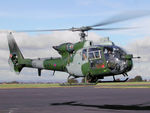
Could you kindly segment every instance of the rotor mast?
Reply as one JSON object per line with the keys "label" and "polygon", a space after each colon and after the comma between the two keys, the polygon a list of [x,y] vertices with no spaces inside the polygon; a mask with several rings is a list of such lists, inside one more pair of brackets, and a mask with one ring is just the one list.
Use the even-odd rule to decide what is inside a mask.
{"label": "rotor mast", "polygon": [[86,40],[85,37],[89,36],[87,35],[86,35],[84,31],[81,31],[80,35],[79,33],[80,39],[81,41],[85,41]]}
{"label": "rotor mast", "polygon": [[80,40],[83,41],[87,40],[86,39],[85,37],[89,36],[85,33],[85,31],[88,32],[88,31],[94,29],[89,26],[81,26],[83,27],[75,28],[73,27],[72,26],[71,31],[76,32],[74,31],[79,31],[80,32],[79,37],[80,35]]}

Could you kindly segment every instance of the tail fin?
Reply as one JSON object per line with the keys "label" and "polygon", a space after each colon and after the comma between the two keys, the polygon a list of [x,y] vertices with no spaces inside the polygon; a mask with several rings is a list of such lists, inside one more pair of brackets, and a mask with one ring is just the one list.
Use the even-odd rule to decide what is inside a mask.
{"label": "tail fin", "polygon": [[13,33],[9,33],[7,36],[9,49],[10,51],[10,55],[8,61],[9,64],[11,69],[14,70],[18,75],[22,69],[24,66],[25,65],[21,64],[21,62],[24,58],[15,40],[12,34]]}

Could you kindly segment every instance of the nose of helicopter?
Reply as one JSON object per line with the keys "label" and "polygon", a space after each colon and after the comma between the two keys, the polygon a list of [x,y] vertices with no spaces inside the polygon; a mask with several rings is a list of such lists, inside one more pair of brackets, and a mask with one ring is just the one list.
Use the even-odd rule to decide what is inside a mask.
{"label": "nose of helicopter", "polygon": [[133,55],[131,54],[125,54],[127,55],[123,55],[122,58],[127,60],[131,60],[133,57]]}
{"label": "nose of helicopter", "polygon": [[125,58],[127,62],[127,66],[126,71],[130,71],[131,70],[133,66],[133,62],[132,59],[134,58],[132,54],[128,54],[124,56],[126,57]]}
{"label": "nose of helicopter", "polygon": [[133,62],[132,61],[133,55],[131,54],[127,54],[120,57],[122,58],[118,59],[119,58],[110,59],[107,61],[107,65],[110,70],[115,74],[117,74],[127,72],[131,70],[133,66]]}

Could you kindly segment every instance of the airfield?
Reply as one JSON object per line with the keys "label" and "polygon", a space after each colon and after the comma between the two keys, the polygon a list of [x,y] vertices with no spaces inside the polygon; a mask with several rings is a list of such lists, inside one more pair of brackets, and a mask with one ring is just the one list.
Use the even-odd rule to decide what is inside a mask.
{"label": "airfield", "polygon": [[135,83],[137,82],[129,83],[131,82],[128,82],[124,83],[100,83],[96,85],[70,85],[63,86],[59,84],[0,84],[0,113],[79,113],[113,113],[117,113],[121,112],[126,113],[149,113],[150,111],[150,83],[148,82],[143,82]]}

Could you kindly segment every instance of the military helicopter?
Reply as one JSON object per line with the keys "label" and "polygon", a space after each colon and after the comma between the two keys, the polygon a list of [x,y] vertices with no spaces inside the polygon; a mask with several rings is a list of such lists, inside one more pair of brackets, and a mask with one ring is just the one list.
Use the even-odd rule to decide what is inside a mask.
{"label": "military helicopter", "polygon": [[64,43],[60,45],[56,46],[53,46],[53,50],[54,49],[62,56],[58,58],[46,58],[30,59],[24,58],[13,36],[14,32],[10,32],[7,37],[8,38],[8,42],[10,53],[8,63],[9,61],[10,66],[16,73],[20,73],[22,69],[22,68],[26,67],[31,68],[37,68],[38,72],[38,76],[41,76],[41,71],[45,69],[45,70],[49,70],[58,71],[69,73],[68,79],[71,77],[79,78],[80,77],[85,77],[86,79],[89,83],[93,83],[98,82],[98,80],[104,79],[104,77],[110,76],[114,77],[112,82],[116,82],[115,78],[114,76],[122,74],[125,78],[126,79],[121,81],[124,82],[128,80],[128,76],[127,72],[128,72],[132,69],[133,65],[133,58],[141,58],[139,57],[135,57],[131,54],[126,53],[122,48],[116,45],[111,41],[108,38],[102,39],[98,45],[95,45],[92,41],[86,40],[87,34],[85,33],[91,30],[114,30],[131,29],[129,28],[96,28],[98,27],[127,20],[143,16],[145,16],[145,14],[143,15],[140,14],[136,15],[132,15],[124,17],[118,18],[118,16],[115,17],[94,25],[90,26],[85,26],[76,28],[74,27],[67,29],[61,29],[39,30],[34,30],[14,31],[17,32],[33,32],[54,31],[61,31],[68,30],[74,32],[78,31],[80,36],[80,41],[76,43]]}

